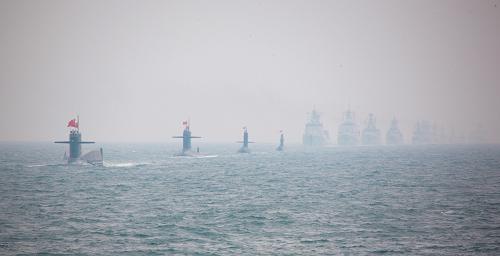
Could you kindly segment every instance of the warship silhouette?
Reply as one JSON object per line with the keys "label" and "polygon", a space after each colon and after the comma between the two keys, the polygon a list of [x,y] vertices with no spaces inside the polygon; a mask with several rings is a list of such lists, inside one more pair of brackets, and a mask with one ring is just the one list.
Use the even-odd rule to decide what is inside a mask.
{"label": "warship silhouette", "polygon": [[366,123],[366,127],[363,129],[362,136],[362,143],[365,145],[379,145],[381,142],[380,136],[381,137],[380,131],[376,126],[376,120],[373,114],[371,112]]}
{"label": "warship silhouette", "polygon": [[84,164],[86,163],[94,165],[103,165],[103,151],[101,147],[99,150],[94,150],[82,155],[81,144],[93,144],[96,142],[90,141],[82,141],[82,134],[80,133],[79,126],[80,128],[79,115],[77,118],[69,121],[67,127],[70,127],[69,140],[67,141],[56,141],[53,143],[62,144],[69,144],[69,157],[65,151],[64,160],[67,160],[68,164]]}
{"label": "warship silhouette", "polygon": [[184,128],[182,136],[174,136],[171,138],[182,138],[182,152],[174,155],[177,156],[200,156],[199,149],[198,147],[196,152],[194,152],[190,149],[192,148],[191,139],[196,138],[201,138],[203,137],[196,136],[192,136],[191,133],[190,129],[190,125],[188,121],[184,121],[183,124]]}
{"label": "warship silhouette", "polygon": [[248,140],[249,135],[248,137],[248,132],[246,127],[243,127],[244,132],[243,133],[243,141],[239,141],[236,143],[243,143],[242,147],[238,150],[238,153],[250,153],[250,150],[248,146],[249,143],[255,143]]}
{"label": "warship silhouette", "polygon": [[338,144],[341,145],[351,146],[356,145],[359,143],[359,139],[360,133],[358,124],[355,121],[355,113],[349,110],[345,112],[344,111],[343,119],[342,123],[339,125],[338,134]]}
{"label": "warship silhouette", "polygon": [[320,120],[320,113],[313,109],[309,116],[309,121],[305,124],[305,130],[303,136],[303,146],[322,146],[329,143],[329,136],[328,131],[323,129],[323,125]]}
{"label": "warship silhouette", "polygon": [[386,136],[386,144],[391,145],[398,145],[403,144],[403,135],[399,128],[399,126],[398,122],[396,118],[393,118],[391,122],[390,128],[388,130]]}

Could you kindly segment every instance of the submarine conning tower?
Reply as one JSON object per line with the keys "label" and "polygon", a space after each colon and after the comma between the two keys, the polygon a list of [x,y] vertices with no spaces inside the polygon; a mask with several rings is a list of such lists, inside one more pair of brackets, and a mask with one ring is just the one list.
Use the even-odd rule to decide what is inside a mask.
{"label": "submarine conning tower", "polygon": [[279,151],[283,151],[284,149],[284,136],[283,132],[281,132],[280,137],[280,143],[277,149],[275,150]]}
{"label": "submarine conning tower", "polygon": [[81,144],[92,144],[96,142],[90,141],[83,141],[81,140],[82,136],[79,130],[79,121],[78,119],[74,119],[72,120],[68,123],[68,127],[72,127],[74,129],[70,130],[69,136],[69,140],[67,141],[55,141],[55,143],[64,144],[69,144],[69,153],[68,162],[74,162],[78,160],[81,156]]}
{"label": "submarine conning tower", "polygon": [[80,157],[81,155],[81,134],[79,131],[75,130],[71,130],[69,136],[69,146],[70,150],[69,151],[69,158],[72,159],[76,159]]}
{"label": "submarine conning tower", "polygon": [[189,126],[188,126],[184,129],[183,134],[183,152],[190,150],[191,150],[191,133],[189,129]]}
{"label": "submarine conning tower", "polygon": [[243,130],[244,130],[243,137],[243,141],[239,141],[236,143],[244,143],[238,152],[243,153],[248,153],[250,152],[248,146],[249,143],[255,143],[250,141],[249,142],[249,137],[248,132],[246,127],[244,127]]}
{"label": "submarine conning tower", "polygon": [[246,128],[244,128],[243,139],[243,147],[248,147],[248,132]]}
{"label": "submarine conning tower", "polygon": [[173,138],[182,138],[183,140],[183,145],[182,152],[184,153],[188,151],[191,151],[192,146],[191,145],[191,139],[194,138],[202,138],[198,136],[192,136],[191,133],[189,124],[187,122],[183,122],[184,126],[185,125],[182,136],[173,136]]}

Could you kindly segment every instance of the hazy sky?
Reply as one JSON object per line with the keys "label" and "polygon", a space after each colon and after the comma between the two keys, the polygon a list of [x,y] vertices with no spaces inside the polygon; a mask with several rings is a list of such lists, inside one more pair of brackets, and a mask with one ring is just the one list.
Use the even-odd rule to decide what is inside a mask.
{"label": "hazy sky", "polygon": [[350,106],[361,124],[373,111],[384,134],[392,117],[399,118],[407,140],[416,120],[427,119],[447,129],[465,132],[481,124],[492,142],[500,142],[500,1],[241,1],[10,1],[0,0],[0,141],[48,141],[67,138],[66,121],[79,114],[84,138],[100,141],[173,141],[170,136],[181,134],[183,120],[191,118],[193,135],[199,135],[209,142],[230,142],[240,140],[242,126],[248,126],[252,140],[259,142],[278,142],[279,129],[285,130],[287,141],[300,142],[307,114],[314,106],[323,113],[322,120],[334,139],[342,113]]}

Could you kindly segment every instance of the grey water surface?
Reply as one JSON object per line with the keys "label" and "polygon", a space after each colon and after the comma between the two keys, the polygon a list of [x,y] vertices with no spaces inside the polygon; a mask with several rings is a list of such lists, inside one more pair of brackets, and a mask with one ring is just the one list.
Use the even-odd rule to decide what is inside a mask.
{"label": "grey water surface", "polygon": [[237,154],[238,144],[203,145],[204,157],[194,158],[173,157],[179,145],[141,144],[104,144],[105,167],[63,165],[62,159],[64,148],[50,143],[1,143],[0,148],[0,255],[32,254],[109,255],[285,255],[363,255],[367,254],[408,255],[498,255],[500,251],[500,145],[446,145],[378,147],[330,147],[314,150],[292,146],[282,153],[274,151],[275,145],[253,145],[253,154]]}

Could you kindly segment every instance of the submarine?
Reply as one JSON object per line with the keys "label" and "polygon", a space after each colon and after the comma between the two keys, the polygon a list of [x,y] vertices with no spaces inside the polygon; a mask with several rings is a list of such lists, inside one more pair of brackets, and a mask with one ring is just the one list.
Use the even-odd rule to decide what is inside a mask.
{"label": "submarine", "polygon": [[250,153],[250,149],[248,148],[248,144],[251,143],[255,143],[248,140],[248,132],[246,127],[243,127],[244,132],[243,135],[243,141],[239,141],[236,143],[243,143],[242,147],[238,150],[238,153]]}
{"label": "submarine", "polygon": [[101,148],[98,150],[94,150],[82,155],[81,144],[93,144],[96,142],[90,141],[82,141],[82,135],[79,129],[79,117],[76,118],[69,121],[67,127],[70,127],[69,140],[67,141],[56,141],[53,143],[60,144],[69,144],[69,156],[65,155],[64,159],[67,160],[68,164],[84,164],[86,163],[98,166],[103,166],[103,149]]}
{"label": "submarine", "polygon": [[276,151],[284,151],[284,135],[282,131],[280,131],[281,135],[280,133],[280,143],[278,147],[277,146]]}
{"label": "submarine", "polygon": [[182,143],[183,141],[182,148],[182,152],[179,153],[174,156],[199,156],[199,148],[197,148],[196,152],[194,152],[190,149],[192,148],[191,139],[196,138],[203,138],[198,136],[193,136],[191,135],[190,126],[189,122],[185,121],[183,123],[184,128],[182,136],[174,136],[171,138],[182,138]]}

